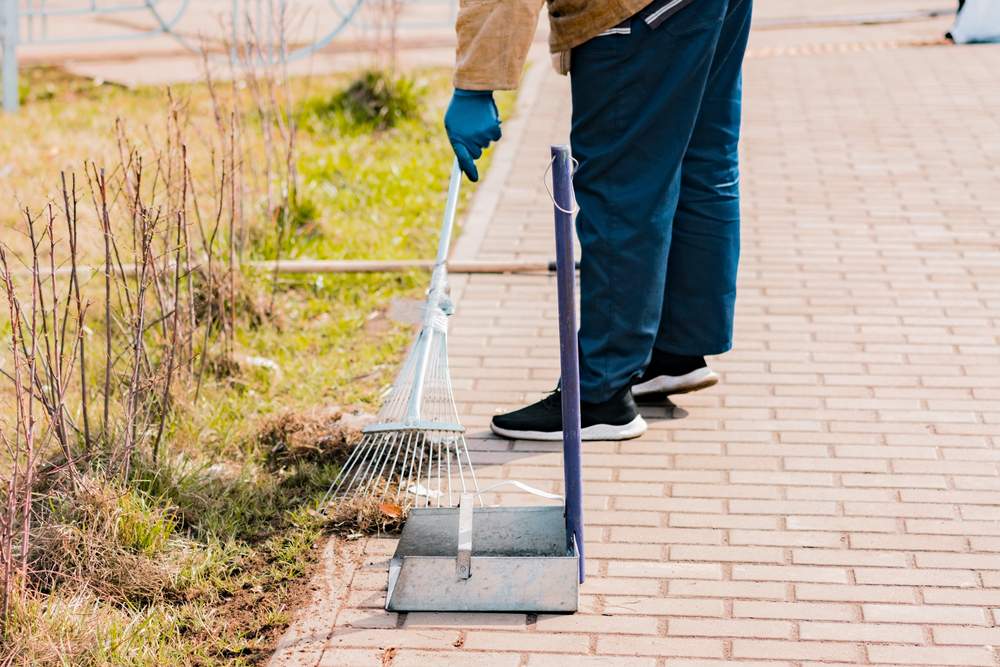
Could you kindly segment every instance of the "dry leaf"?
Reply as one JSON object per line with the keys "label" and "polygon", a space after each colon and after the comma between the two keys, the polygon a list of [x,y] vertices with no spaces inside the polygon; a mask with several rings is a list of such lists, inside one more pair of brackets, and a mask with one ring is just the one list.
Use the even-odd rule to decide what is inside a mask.
{"label": "dry leaf", "polygon": [[402,516],[402,509],[396,505],[384,504],[380,504],[379,509],[385,514],[389,516],[397,518]]}

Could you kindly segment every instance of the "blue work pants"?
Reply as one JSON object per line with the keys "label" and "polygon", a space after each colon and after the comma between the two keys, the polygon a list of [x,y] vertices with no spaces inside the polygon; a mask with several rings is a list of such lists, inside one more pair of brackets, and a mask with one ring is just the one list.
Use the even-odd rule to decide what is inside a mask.
{"label": "blue work pants", "polygon": [[578,204],[577,231],[581,246],[581,398],[588,402],[604,402],[641,374],[650,361],[653,348],[675,354],[700,356],[723,353],[731,348],[739,246],[739,175],[737,150],[741,110],[741,68],[750,24],[752,0],[695,0],[654,29],[637,16],[630,20],[631,33],[598,36],[572,50],[572,154],[580,163],[573,180]]}

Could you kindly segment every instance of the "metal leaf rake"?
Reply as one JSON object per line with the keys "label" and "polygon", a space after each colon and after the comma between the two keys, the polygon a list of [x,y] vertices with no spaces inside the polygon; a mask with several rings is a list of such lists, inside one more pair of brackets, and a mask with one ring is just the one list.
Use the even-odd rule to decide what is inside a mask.
{"label": "metal leaf rake", "polygon": [[452,391],[447,355],[447,318],[454,310],[449,297],[446,264],[457,206],[461,173],[456,159],[453,167],[437,256],[426,301],[415,305],[393,303],[393,318],[422,325],[422,329],[374,422],[363,430],[363,437],[341,469],[320,505],[329,514],[336,517],[342,505],[377,496],[380,502],[419,507],[456,506],[459,494],[477,492],[478,488],[464,434],[465,429],[460,425]]}

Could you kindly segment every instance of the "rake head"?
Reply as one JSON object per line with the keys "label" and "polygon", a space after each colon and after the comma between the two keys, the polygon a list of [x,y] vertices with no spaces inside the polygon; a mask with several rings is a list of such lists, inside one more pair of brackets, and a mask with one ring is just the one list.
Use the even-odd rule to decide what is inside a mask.
{"label": "rake head", "polygon": [[439,306],[438,311],[427,316],[431,326],[425,324],[374,422],[364,430],[364,436],[342,468],[323,502],[327,509],[335,505],[334,516],[342,503],[354,503],[357,498],[378,495],[379,502],[402,506],[455,506],[459,494],[478,490],[464,435],[464,429],[459,423],[451,386],[447,357],[446,315]]}

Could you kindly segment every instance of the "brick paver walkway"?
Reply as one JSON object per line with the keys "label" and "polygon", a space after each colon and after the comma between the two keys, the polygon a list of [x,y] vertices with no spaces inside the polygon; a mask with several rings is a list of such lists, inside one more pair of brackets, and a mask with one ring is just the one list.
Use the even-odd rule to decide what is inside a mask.
{"label": "brick paver walkway", "polygon": [[[329,544],[313,607],[302,611],[273,663],[286,666],[589,666],[886,664],[1000,665],[1000,329],[1000,45],[885,49],[776,55],[755,51],[746,63],[743,156],[744,232],[734,350],[712,361],[723,381],[710,391],[678,397],[673,408],[643,410],[651,429],[635,442],[584,444],[588,574],[578,615],[387,614],[382,609],[391,539]],[[558,373],[554,281],[548,276],[475,276],[454,281],[459,307],[451,325],[450,358],[462,417],[476,446],[480,478],[512,478],[557,492],[560,486],[560,456],[550,445],[499,440],[488,435],[489,416],[537,399],[554,386]],[[569,83],[540,65],[529,72],[521,99],[455,252],[464,259],[552,258],[552,206],[541,183],[550,144],[565,140],[568,133]],[[806,44],[812,34],[803,28],[787,43]],[[503,502],[536,503],[531,497],[504,496]]]}

